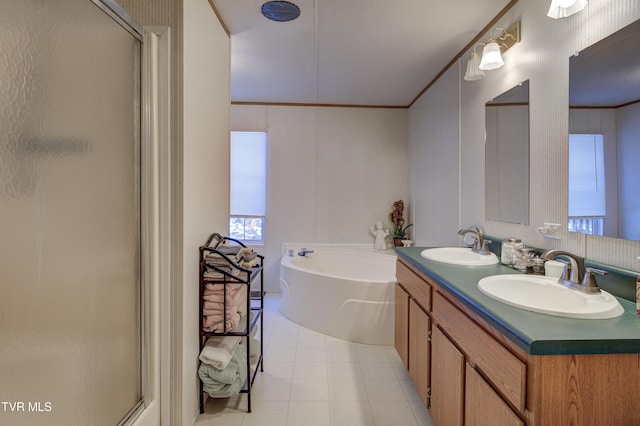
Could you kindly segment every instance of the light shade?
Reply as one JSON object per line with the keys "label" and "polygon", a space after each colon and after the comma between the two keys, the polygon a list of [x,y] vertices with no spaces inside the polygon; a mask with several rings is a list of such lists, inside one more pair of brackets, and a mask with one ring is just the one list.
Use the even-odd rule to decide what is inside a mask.
{"label": "light shade", "polygon": [[576,13],[584,9],[587,4],[587,0],[552,0],[547,16],[555,19],[567,17]]}
{"label": "light shade", "polygon": [[480,60],[481,60],[479,54],[476,52],[474,50],[468,60],[467,65],[466,72],[463,80],[469,81],[473,81],[478,80],[482,78],[486,75],[484,71],[479,68]]}
{"label": "light shade", "polygon": [[493,70],[499,68],[505,64],[502,58],[499,45],[494,41],[492,41],[485,46],[483,50],[482,59],[478,69],[485,70]]}

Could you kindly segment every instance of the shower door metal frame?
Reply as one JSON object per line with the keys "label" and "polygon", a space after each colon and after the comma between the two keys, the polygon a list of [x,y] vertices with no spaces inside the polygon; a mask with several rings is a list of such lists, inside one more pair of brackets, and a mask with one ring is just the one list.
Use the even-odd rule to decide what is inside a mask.
{"label": "shower door metal frame", "polygon": [[122,419],[118,425],[132,425],[149,404],[148,398],[150,394],[149,359],[150,354],[149,341],[149,330],[150,312],[148,304],[150,283],[146,282],[146,276],[143,272],[146,267],[142,259],[146,259],[149,248],[142,240],[146,239],[142,214],[142,182],[144,178],[141,173],[142,163],[142,138],[142,62],[144,39],[144,28],[135,21],[113,0],[91,0],[91,2],[133,36],[139,43],[138,56],[134,58],[136,70],[134,74],[135,84],[134,96],[135,126],[134,169],[135,180],[134,185],[135,203],[136,243],[137,247],[136,270],[136,280],[138,284],[139,318],[139,345],[140,399]]}

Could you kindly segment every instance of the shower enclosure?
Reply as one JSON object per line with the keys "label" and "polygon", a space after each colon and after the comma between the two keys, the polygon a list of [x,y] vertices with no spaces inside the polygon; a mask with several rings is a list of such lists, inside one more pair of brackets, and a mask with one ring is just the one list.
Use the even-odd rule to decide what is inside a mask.
{"label": "shower enclosure", "polygon": [[25,425],[68,425],[72,424],[113,425],[126,421],[143,403],[143,341],[141,265],[140,164],[140,71],[141,31],[109,0],[22,0],[0,2],[0,401],[0,424]]}

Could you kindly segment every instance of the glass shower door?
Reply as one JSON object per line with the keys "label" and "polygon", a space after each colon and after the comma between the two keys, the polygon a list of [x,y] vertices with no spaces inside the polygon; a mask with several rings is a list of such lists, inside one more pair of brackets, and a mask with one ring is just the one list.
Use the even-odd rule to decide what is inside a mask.
{"label": "glass shower door", "polygon": [[0,424],[23,425],[114,425],[122,421],[142,401],[139,161],[140,117],[140,40],[89,0],[22,0],[0,2],[0,402]]}

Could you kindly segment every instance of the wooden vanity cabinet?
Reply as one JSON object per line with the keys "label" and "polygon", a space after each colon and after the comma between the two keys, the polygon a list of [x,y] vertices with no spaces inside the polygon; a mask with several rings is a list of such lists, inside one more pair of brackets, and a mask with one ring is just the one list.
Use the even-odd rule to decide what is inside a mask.
{"label": "wooden vanity cabinet", "polygon": [[[425,403],[436,426],[538,426],[589,425],[598,426],[621,425],[640,426],[640,411],[637,406],[640,393],[640,353],[615,354],[529,355],[448,291],[413,267],[398,260],[396,272],[398,281],[396,292],[402,296],[396,300],[401,319],[396,318],[396,349],[406,354],[406,364],[416,388],[429,389]],[[411,373],[412,368],[416,371],[426,371],[424,380],[418,373]]]}
{"label": "wooden vanity cabinet", "polygon": [[435,425],[470,426],[523,426],[524,422],[513,412],[509,406],[484,378],[480,375],[473,364],[465,359],[465,354],[460,351],[438,327],[434,327],[432,333],[432,362],[431,407],[430,412]]}
{"label": "wooden vanity cabinet", "polygon": [[464,355],[442,332],[437,326],[432,329],[432,374],[430,406],[430,413],[435,425],[463,426],[464,391],[464,368],[465,362]]}
{"label": "wooden vanity cabinet", "polygon": [[431,322],[430,318],[424,310],[418,305],[414,299],[411,298],[409,312],[409,374],[423,403],[429,408],[430,365],[430,344]]}
{"label": "wooden vanity cabinet", "polygon": [[409,374],[419,395],[425,406],[429,407],[430,368],[430,344],[431,322],[430,314],[431,298],[431,286],[422,279],[418,275],[399,261],[396,268],[397,282],[395,292],[396,301],[394,342],[395,347]]}
{"label": "wooden vanity cabinet", "polygon": [[[524,402],[526,366],[439,293],[437,284],[432,282],[411,267],[398,260],[396,272],[395,346],[423,402],[429,410],[435,425],[455,426],[478,425],[504,426],[523,425],[523,421],[514,413],[509,404],[524,410]],[[476,364],[492,380],[491,385],[475,368]]]}
{"label": "wooden vanity cabinet", "polygon": [[409,366],[409,304],[410,298],[407,292],[398,284],[395,285],[395,307],[394,316],[395,320],[394,331],[394,345],[397,352],[404,365],[408,370]]}
{"label": "wooden vanity cabinet", "polygon": [[506,425],[519,426],[524,426],[524,422],[519,418],[485,380],[471,364],[466,363],[465,372],[465,404],[464,409],[465,419],[464,426]]}

